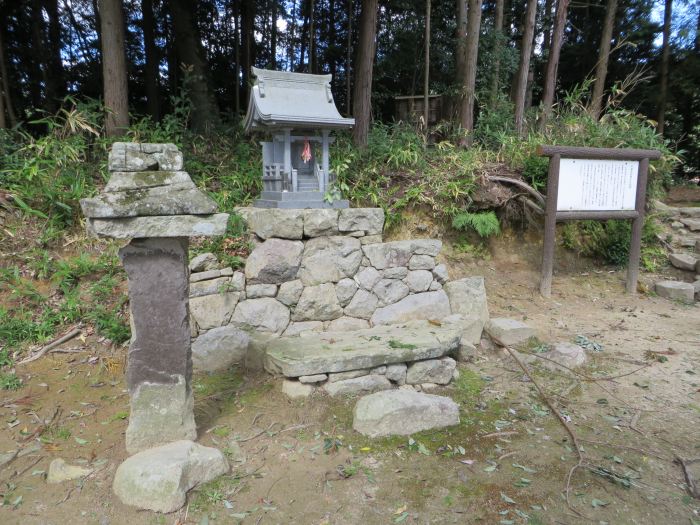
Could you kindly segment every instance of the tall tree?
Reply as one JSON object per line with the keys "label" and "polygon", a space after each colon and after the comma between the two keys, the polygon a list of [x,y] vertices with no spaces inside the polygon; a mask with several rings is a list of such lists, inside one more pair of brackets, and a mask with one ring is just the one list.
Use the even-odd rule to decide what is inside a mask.
{"label": "tall tree", "polygon": [[250,86],[251,67],[255,64],[254,49],[254,41],[256,4],[254,0],[243,0],[241,3],[241,24],[240,28],[242,51],[242,67],[243,97],[246,104],[248,103],[248,99]]}
{"label": "tall tree", "polygon": [[367,144],[371,114],[371,100],[373,69],[376,50],[376,40],[378,5],[378,0],[362,0],[361,9],[359,33],[355,66],[353,115],[355,119],[355,126],[353,132],[354,143],[358,146],[364,148]]}
{"label": "tall tree", "polygon": [[430,112],[429,95],[430,69],[430,28],[431,6],[431,0],[426,0],[425,34],[425,58],[424,62],[425,66],[424,73],[424,99],[423,116],[425,129],[427,130],[429,125],[429,116]]}
{"label": "tall tree", "polygon": [[478,50],[482,9],[482,0],[469,0],[468,5],[467,35],[464,71],[464,75],[462,79],[462,97],[460,105],[460,124],[464,131],[468,134],[463,144],[465,146],[471,144],[474,125],[474,111]]}
{"label": "tall tree", "polygon": [[456,76],[459,83],[464,77],[465,73],[464,73],[466,57],[467,25],[468,12],[467,5],[467,0],[457,0],[457,27],[456,34],[455,57],[455,62]]}
{"label": "tall tree", "polygon": [[613,31],[618,0],[608,0],[607,3],[604,22],[595,73],[595,78],[590,107],[590,113],[595,119],[599,119],[601,113],[603,96],[608,68]]}
{"label": "tall tree", "polygon": [[145,54],[145,65],[144,72],[148,114],[156,121],[160,119],[159,75],[158,68],[159,61],[158,52],[155,41],[155,22],[153,10],[153,0],[142,0],[142,25]]}
{"label": "tall tree", "polygon": [[561,48],[566,24],[569,0],[558,0],[557,4],[551,44],[547,64],[544,82],[544,90],[542,102],[543,107],[540,122],[540,128],[543,130],[550,115],[553,103],[557,80],[557,74]]}
{"label": "tall tree", "polygon": [[492,73],[490,91],[490,100],[491,108],[495,106],[500,88],[500,71],[501,57],[504,40],[503,28],[504,18],[504,0],[496,0],[495,6],[494,25],[494,33],[493,56]]}
{"label": "tall tree", "polygon": [[537,8],[537,0],[528,0],[526,13],[523,28],[523,33],[520,52],[520,61],[514,85],[515,126],[517,133],[522,134],[524,130],[524,122],[525,102],[527,90],[528,74],[529,74]]}
{"label": "tall tree", "polygon": [[193,129],[200,132],[205,131],[220,122],[220,117],[209,78],[209,68],[205,56],[202,41],[197,31],[193,6],[189,0],[170,0],[170,7],[172,16],[176,50],[179,62],[188,70],[188,85],[190,98],[192,103],[191,122]]}
{"label": "tall tree", "polygon": [[123,134],[129,126],[128,101],[128,89],[124,34],[125,27],[124,22],[122,0],[99,0],[99,10],[101,25],[102,59],[104,101],[107,114],[105,125],[106,135],[111,136],[118,136]]}
{"label": "tall tree", "polygon": [[665,0],[664,20],[663,29],[663,40],[661,61],[660,82],[660,88],[658,101],[657,132],[663,136],[665,123],[665,115],[668,92],[669,63],[670,57],[670,35],[672,12],[672,0]]}
{"label": "tall tree", "polygon": [[345,71],[346,93],[346,114],[349,115],[352,113],[352,88],[351,77],[352,55],[352,41],[354,9],[353,8],[353,0],[348,0],[348,15],[346,55]]}
{"label": "tall tree", "polygon": [[66,87],[64,70],[61,55],[61,51],[63,44],[61,33],[61,28],[57,0],[44,0],[43,4],[46,11],[48,27],[48,36],[47,40],[48,46],[48,57],[46,67],[48,73],[46,87],[46,109],[51,113],[55,113],[60,106],[60,101],[65,94]]}

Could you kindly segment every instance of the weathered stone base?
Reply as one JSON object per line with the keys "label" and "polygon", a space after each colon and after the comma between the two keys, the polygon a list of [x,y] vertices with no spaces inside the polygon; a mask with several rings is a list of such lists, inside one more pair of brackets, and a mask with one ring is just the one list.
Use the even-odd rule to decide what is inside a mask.
{"label": "weathered stone base", "polygon": [[219,450],[199,445],[190,441],[183,440],[143,451],[129,458],[120,465],[114,477],[113,490],[123,503],[143,509],[166,513],[172,512],[182,507],[186,500],[186,493],[197,485],[210,481],[227,472],[229,468],[227,460]]}
{"label": "weathered stone base", "polygon": [[147,382],[141,383],[131,395],[131,412],[126,433],[126,450],[132,454],[148,448],[183,439],[196,439],[196,429],[193,410],[194,404],[192,391],[186,383],[184,377],[180,377],[177,383],[171,384],[151,383]]}

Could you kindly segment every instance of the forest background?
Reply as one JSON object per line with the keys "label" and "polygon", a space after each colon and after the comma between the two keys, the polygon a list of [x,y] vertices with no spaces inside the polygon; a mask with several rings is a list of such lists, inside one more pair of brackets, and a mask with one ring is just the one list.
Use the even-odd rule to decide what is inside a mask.
{"label": "forest background", "polygon": [[[390,227],[400,222],[406,209],[425,209],[439,222],[478,239],[497,233],[504,221],[531,224],[538,214],[530,192],[497,185],[498,177],[515,178],[540,191],[546,186],[547,160],[536,155],[536,146],[545,143],[601,147],[659,148],[663,159],[652,164],[650,195],[657,195],[672,183],[697,178],[700,167],[700,4],[692,0],[301,0],[286,1],[182,0],[0,0],[0,242],[4,245],[0,289],[6,301],[0,308],[0,340],[8,347],[49,338],[60,326],[86,318],[109,338],[119,342],[128,339],[125,296],[114,292],[121,279],[113,247],[84,244],[78,200],[95,193],[105,183],[107,150],[114,140],[176,143],[184,152],[186,167],[198,185],[212,194],[224,212],[252,201],[261,189],[260,149],[255,137],[243,137],[241,124],[252,83],[251,66],[332,75],[332,89],[340,111],[357,119],[353,134],[340,134],[331,154],[338,183],[331,198],[342,192],[356,205],[383,206]],[[628,222],[568,224],[562,238],[567,247],[619,266],[627,259]],[[427,130],[422,115],[397,122],[395,96],[442,95],[452,109],[441,123]],[[247,249],[234,220],[227,237],[194,248],[212,250],[234,266],[242,264]],[[642,265],[652,271],[666,258],[652,219],[645,230]],[[467,237],[454,245],[481,255],[484,250]],[[49,280],[45,291],[37,283]]]}

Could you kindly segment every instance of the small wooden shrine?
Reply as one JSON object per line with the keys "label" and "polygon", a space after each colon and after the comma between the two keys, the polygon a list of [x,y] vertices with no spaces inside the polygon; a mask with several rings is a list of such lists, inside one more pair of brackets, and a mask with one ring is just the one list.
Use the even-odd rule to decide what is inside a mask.
{"label": "small wooden shrine", "polygon": [[344,200],[328,202],[323,198],[335,179],[330,170],[329,147],[333,140],[330,135],[332,130],[352,128],[355,119],[342,117],[336,108],[330,86],[331,75],[318,75],[266,70],[253,67],[252,72],[256,79],[252,88],[245,123],[245,133],[264,132],[270,139],[262,143],[262,169],[263,191],[255,206],[270,208],[347,208],[349,203]]}

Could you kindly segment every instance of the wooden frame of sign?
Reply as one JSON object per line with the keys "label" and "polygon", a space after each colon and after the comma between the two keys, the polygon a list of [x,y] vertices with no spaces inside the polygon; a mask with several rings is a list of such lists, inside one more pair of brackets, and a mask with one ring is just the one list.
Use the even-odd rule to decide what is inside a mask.
{"label": "wooden frame of sign", "polygon": [[657,150],[622,149],[557,146],[541,146],[536,150],[539,155],[549,157],[545,220],[544,244],[541,274],[540,294],[550,298],[554,258],[556,222],[571,220],[592,220],[629,219],[633,220],[626,286],[627,293],[635,293],[637,285],[642,233],[645,211],[645,200],[649,160],[660,158],[661,153]]}

